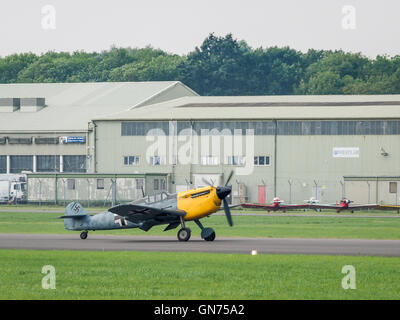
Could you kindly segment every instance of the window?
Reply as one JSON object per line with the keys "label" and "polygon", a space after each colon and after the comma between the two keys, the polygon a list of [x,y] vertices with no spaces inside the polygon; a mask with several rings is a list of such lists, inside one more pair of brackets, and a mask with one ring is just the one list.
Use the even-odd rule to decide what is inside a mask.
{"label": "window", "polygon": [[397,193],[397,182],[389,182],[389,193]]}
{"label": "window", "polygon": [[154,191],[159,190],[159,179],[155,179],[153,180],[154,182],[154,188],[152,189],[156,190]]}
{"label": "window", "polygon": [[10,156],[10,173],[20,173],[23,171],[33,171],[33,156],[23,156],[17,155],[19,156]]}
{"label": "window", "polygon": [[226,164],[231,165],[244,165],[245,161],[245,158],[242,156],[228,156],[228,163]]}
{"label": "window", "polygon": [[160,184],[161,190],[166,190],[166,180],[164,179],[160,179]]}
{"label": "window", "polygon": [[[254,135],[274,135],[276,129],[279,135],[379,135],[400,134],[400,121],[396,120],[371,120],[351,121],[341,120],[311,121],[307,120],[277,121],[277,128],[272,120],[261,120],[259,121],[196,121],[192,124],[188,121],[176,121],[176,129],[178,134],[190,134],[191,127],[197,135],[201,135],[204,130],[212,135],[220,135],[233,134],[235,130],[239,130],[243,135],[246,134],[246,130],[254,130]],[[121,136],[145,136],[151,131],[151,135],[169,135],[170,122],[166,121],[136,121],[132,122],[121,122]]]}
{"label": "window", "polygon": [[124,156],[124,165],[139,165],[139,157],[137,156]]}
{"label": "window", "polygon": [[75,190],[75,179],[67,179],[67,189],[70,190]]}
{"label": "window", "polygon": [[1,155],[0,158],[0,173],[6,173],[7,171],[7,157],[5,155]]}
{"label": "window", "polygon": [[159,156],[150,156],[149,160],[149,164],[155,166],[161,165],[164,164],[163,158]]}
{"label": "window", "polygon": [[63,171],[66,172],[86,172],[86,156],[84,155],[66,155],[64,156],[63,157]]}
{"label": "window", "polygon": [[218,165],[219,163],[219,158],[216,156],[202,156],[201,159],[201,164],[204,165]]}
{"label": "window", "polygon": [[136,181],[136,188],[137,190],[141,190],[144,186],[144,179],[142,178],[137,178]]}
{"label": "window", "polygon": [[152,121],[140,121],[135,122],[121,122],[121,136],[146,136],[152,129],[151,135],[169,135],[169,122],[165,121],[158,121],[160,122]]}
{"label": "window", "polygon": [[37,160],[36,169],[37,172],[59,172],[60,170],[60,158],[59,156],[51,155],[45,155],[41,156],[37,156]]}
{"label": "window", "polygon": [[97,179],[97,189],[99,190],[103,190],[104,188],[104,179]]}
{"label": "window", "polygon": [[266,166],[270,165],[270,157],[268,156],[255,156],[254,159],[254,165],[257,166]]}

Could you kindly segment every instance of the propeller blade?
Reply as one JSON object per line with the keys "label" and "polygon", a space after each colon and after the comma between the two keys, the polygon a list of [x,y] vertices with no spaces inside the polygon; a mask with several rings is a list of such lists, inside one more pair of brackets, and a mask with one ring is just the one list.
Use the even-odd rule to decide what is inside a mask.
{"label": "propeller blade", "polygon": [[226,179],[225,186],[227,186],[228,185],[232,177],[233,177],[234,171],[232,170],[229,175],[227,181]]}
{"label": "propeller blade", "polygon": [[232,228],[233,225],[232,217],[231,215],[229,206],[227,201],[225,197],[223,200],[224,209],[226,217],[227,217],[228,223]]}

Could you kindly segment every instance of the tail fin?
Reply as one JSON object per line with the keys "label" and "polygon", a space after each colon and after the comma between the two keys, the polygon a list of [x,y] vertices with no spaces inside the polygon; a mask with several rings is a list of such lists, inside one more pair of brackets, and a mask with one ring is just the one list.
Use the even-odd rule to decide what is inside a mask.
{"label": "tail fin", "polygon": [[60,218],[60,219],[73,218],[81,218],[89,215],[79,202],[71,202],[66,208],[65,215],[61,217]]}

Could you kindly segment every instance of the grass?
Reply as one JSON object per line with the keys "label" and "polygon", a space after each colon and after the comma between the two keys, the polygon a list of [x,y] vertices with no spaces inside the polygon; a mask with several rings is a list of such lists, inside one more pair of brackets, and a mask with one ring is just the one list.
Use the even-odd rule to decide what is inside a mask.
{"label": "grass", "polygon": [[[399,299],[400,295],[400,258],[286,255],[257,255],[194,253],[125,252],[39,251],[13,250],[0,250],[0,299],[184,299]],[[43,290],[41,284],[44,276],[41,272],[43,265],[53,265],[56,271],[56,290]],[[356,290],[344,290],[341,285],[344,276],[341,272],[344,265],[354,265],[356,272]]]}
{"label": "grass", "polygon": [[[214,228],[218,237],[262,237],[285,238],[332,238],[355,239],[400,239],[400,218],[352,218],[300,216],[233,216],[234,228],[228,226],[225,216],[213,216],[201,220],[204,226]],[[0,212],[0,233],[69,233],[73,232],[64,229],[63,221],[56,218],[63,214],[47,212],[40,213],[20,212]],[[175,237],[177,229],[163,233],[164,226],[155,226],[147,233],[137,229],[133,229],[106,231],[96,231],[96,234],[137,235],[170,235]],[[192,229],[192,235],[199,236],[201,231],[192,221],[186,225]]]}

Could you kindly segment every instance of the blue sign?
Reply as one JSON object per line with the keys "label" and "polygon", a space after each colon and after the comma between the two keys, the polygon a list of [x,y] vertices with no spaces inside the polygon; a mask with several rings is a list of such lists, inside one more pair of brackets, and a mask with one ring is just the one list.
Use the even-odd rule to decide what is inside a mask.
{"label": "blue sign", "polygon": [[86,141],[86,137],[84,136],[64,136],[59,138],[61,144],[74,143],[85,143]]}

